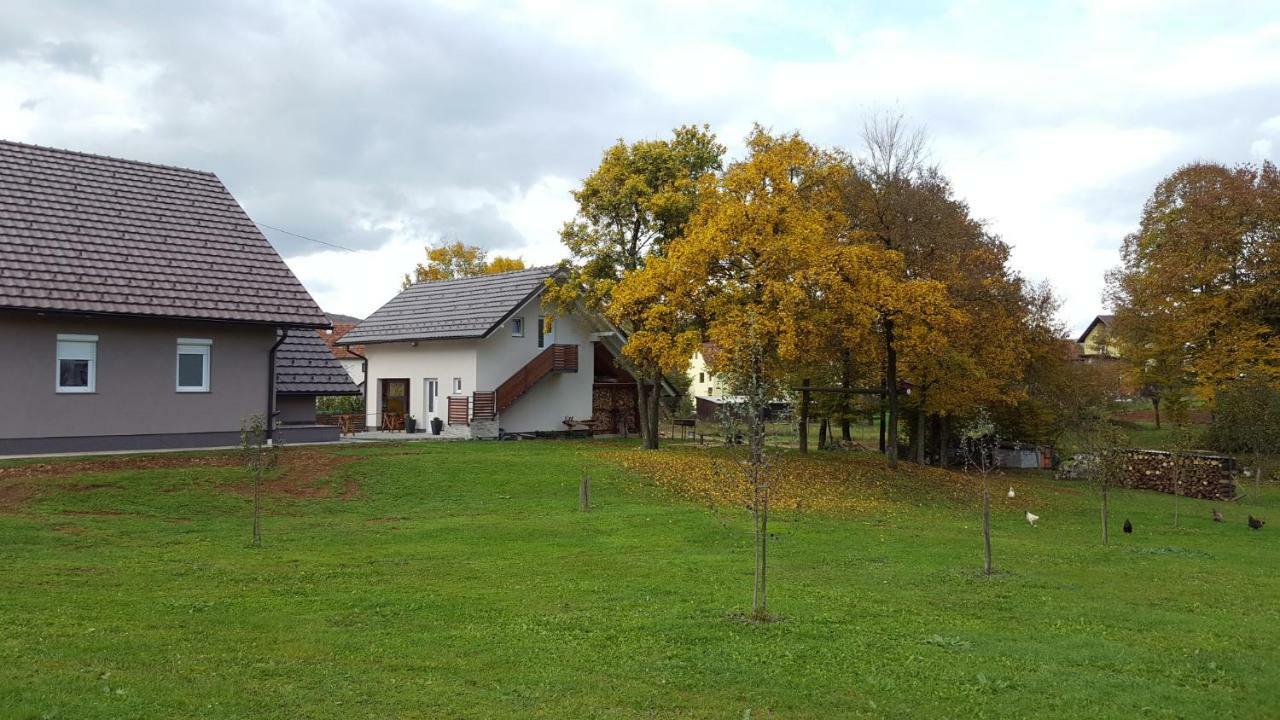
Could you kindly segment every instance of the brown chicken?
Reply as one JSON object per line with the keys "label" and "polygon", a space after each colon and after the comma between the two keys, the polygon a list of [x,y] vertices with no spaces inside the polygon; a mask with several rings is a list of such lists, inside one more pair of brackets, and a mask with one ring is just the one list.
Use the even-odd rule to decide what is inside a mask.
{"label": "brown chicken", "polygon": [[1211,512],[1211,516],[1214,522],[1224,522],[1224,518],[1218,509],[1212,507]]}
{"label": "brown chicken", "polygon": [[1249,527],[1255,530],[1260,530],[1266,523],[1266,521],[1261,519],[1256,518],[1249,514],[1248,523]]}

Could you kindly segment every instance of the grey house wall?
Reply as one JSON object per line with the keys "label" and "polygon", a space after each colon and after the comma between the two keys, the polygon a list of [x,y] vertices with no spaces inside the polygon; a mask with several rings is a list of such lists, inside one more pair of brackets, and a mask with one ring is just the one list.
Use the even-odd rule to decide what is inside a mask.
{"label": "grey house wall", "polygon": [[[275,328],[249,325],[58,316],[0,312],[0,384],[0,454],[230,445],[238,444],[241,418],[267,411],[268,354],[275,340]],[[64,333],[97,335],[96,393],[57,394],[55,369],[57,336]],[[206,338],[212,340],[209,393],[180,393],[176,391],[176,350],[178,338]]]}
{"label": "grey house wall", "polygon": [[313,424],[316,420],[316,395],[282,395],[277,397],[277,403],[276,407],[278,414],[277,420],[284,424]]}

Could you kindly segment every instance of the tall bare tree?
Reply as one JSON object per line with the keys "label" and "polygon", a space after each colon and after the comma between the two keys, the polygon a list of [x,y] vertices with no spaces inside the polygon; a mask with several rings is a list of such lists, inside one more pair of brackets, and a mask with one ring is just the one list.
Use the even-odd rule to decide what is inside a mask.
{"label": "tall bare tree", "polygon": [[[859,165],[862,177],[868,181],[865,186],[870,192],[862,193],[855,212],[849,213],[858,228],[872,233],[885,248],[899,250],[911,237],[913,220],[910,209],[910,188],[928,170],[928,153],[927,134],[921,129],[910,129],[903,115],[886,113],[869,117],[864,124],[862,136],[866,157]],[[885,384],[887,392],[887,427],[886,452],[890,467],[896,467],[898,456],[898,427],[900,411],[897,346],[895,342],[896,318],[886,315],[881,320],[884,346]]]}

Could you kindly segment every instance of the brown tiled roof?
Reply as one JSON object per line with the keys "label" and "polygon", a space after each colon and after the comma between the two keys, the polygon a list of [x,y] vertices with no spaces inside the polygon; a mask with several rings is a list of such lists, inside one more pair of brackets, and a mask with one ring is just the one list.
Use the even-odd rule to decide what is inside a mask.
{"label": "brown tiled roof", "polygon": [[320,336],[308,330],[293,330],[276,351],[276,394],[353,395],[360,392],[346,371],[332,354]]}
{"label": "brown tiled roof", "polygon": [[9,142],[0,140],[0,309],[77,312],[323,327],[329,322],[287,266],[215,175],[210,173]]}
{"label": "brown tiled roof", "polygon": [[362,359],[356,353],[362,356],[364,352],[364,346],[354,345],[349,347],[335,344],[345,335],[355,327],[356,323],[335,323],[331,331],[321,330],[317,331],[324,342],[330,349],[334,357],[340,359]]}

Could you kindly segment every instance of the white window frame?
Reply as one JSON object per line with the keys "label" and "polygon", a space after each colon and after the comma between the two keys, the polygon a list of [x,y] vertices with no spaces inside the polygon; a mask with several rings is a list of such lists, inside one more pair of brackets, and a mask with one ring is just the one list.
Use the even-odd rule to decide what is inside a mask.
{"label": "white window frame", "polygon": [[511,337],[524,337],[525,333],[524,322],[524,317],[514,317],[512,320],[512,328]]}
{"label": "white window frame", "polygon": [[[96,350],[98,339],[98,335],[58,334],[56,338],[55,363],[55,391],[60,394],[87,394],[96,392]],[[62,386],[61,381],[61,363],[63,359],[88,361],[88,382],[86,386]],[[71,344],[86,345],[90,347],[89,357],[64,357],[64,344]]]}
{"label": "white window frame", "polygon": [[453,394],[462,394],[462,378],[456,376],[453,380]]}
{"label": "white window frame", "polygon": [[[178,338],[175,356],[175,384],[176,392],[183,393],[209,393],[211,386],[211,353],[212,339]],[[180,356],[185,354],[202,355],[204,359],[202,383],[198,386],[185,386],[181,385],[180,366]]]}

